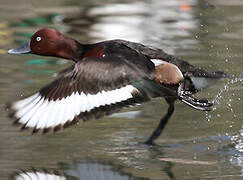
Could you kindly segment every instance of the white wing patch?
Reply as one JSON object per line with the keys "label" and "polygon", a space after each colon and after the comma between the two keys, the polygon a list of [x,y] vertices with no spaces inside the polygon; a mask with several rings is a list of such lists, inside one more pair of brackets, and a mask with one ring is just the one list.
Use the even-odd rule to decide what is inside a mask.
{"label": "white wing patch", "polygon": [[138,91],[136,88],[131,85],[128,85],[121,88],[109,91],[102,91],[98,93],[93,95],[89,94],[74,92],[69,96],[65,98],[50,101],[42,97],[40,93],[37,93],[25,99],[16,102],[12,104],[11,108],[15,111],[15,116],[18,120],[18,122],[25,125],[25,127],[30,127],[38,129],[51,128],[55,127],[59,125],[64,125],[66,122],[71,121],[82,112],[88,112],[97,107],[114,104],[120,102],[127,100],[133,97],[132,93]]}

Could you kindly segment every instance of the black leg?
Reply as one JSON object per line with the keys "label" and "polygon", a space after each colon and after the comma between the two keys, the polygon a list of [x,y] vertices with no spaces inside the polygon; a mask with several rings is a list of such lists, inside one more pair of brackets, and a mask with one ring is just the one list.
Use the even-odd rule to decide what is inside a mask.
{"label": "black leg", "polygon": [[144,143],[147,145],[152,145],[154,140],[158,138],[165,127],[169,119],[173,113],[174,111],[174,103],[169,103],[169,106],[167,114],[163,117],[161,119],[159,124],[155,130],[152,134],[150,138]]}

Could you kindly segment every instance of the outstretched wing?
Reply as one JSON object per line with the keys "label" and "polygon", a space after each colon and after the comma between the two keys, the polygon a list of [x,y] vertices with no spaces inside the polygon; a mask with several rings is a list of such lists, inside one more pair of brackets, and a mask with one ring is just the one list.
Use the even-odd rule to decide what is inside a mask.
{"label": "outstretched wing", "polygon": [[79,118],[86,120],[93,117],[97,118],[101,116],[109,114],[124,106],[143,101],[148,98],[145,93],[136,88],[133,84],[148,78],[142,69],[138,69],[134,65],[130,64],[118,57],[104,57],[102,58],[86,58],[63,71],[57,78],[57,79],[45,87],[35,94],[29,97],[11,104],[10,107],[13,116],[17,119],[16,122],[22,124],[23,128],[28,127],[34,128],[34,133],[42,128],[45,132],[51,129],[57,130],[62,127],[66,127],[74,122]]}

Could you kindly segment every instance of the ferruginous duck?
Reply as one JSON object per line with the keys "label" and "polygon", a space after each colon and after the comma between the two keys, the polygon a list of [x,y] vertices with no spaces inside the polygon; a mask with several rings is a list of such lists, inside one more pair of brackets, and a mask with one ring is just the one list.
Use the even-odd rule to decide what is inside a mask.
{"label": "ferruginous duck", "polygon": [[148,101],[153,98],[164,97],[169,106],[168,111],[161,119],[159,124],[145,144],[150,145],[158,138],[174,111],[174,101],[179,100],[195,109],[203,111],[210,111],[213,104],[207,100],[199,100],[194,97],[193,94],[207,87],[213,80],[228,77],[222,71],[210,72],[197,68],[185,61],[167,54],[163,50],[156,48],[148,47],[138,43],[121,40],[113,40],[105,41],[93,44],[82,44],[77,41],[62,34],[54,29],[45,28],[38,31],[32,36],[29,42],[21,47],[9,50],[8,54],[17,54],[30,53],[45,56],[50,56],[59,57],[73,61],[73,65],[66,69],[60,72],[55,80],[34,94],[21,100],[9,104],[10,113],[12,117],[16,118],[16,123],[22,124],[23,129],[28,127],[33,128],[34,133],[40,130],[47,132],[52,129],[55,131],[67,127],[80,119],[85,121],[92,118],[99,118],[117,111],[126,106]]}

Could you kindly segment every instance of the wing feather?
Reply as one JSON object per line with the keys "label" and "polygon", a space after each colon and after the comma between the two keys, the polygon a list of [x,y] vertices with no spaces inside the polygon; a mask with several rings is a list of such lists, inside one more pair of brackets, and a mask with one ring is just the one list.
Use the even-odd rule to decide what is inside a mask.
{"label": "wing feather", "polygon": [[79,117],[84,120],[87,120],[91,118],[98,118],[115,111],[124,106],[139,102],[146,99],[144,95],[133,85],[133,82],[139,81],[147,77],[146,73],[143,73],[141,69],[135,69],[118,57],[109,58],[86,58],[81,61],[62,71],[54,81],[43,88],[35,94],[29,97],[16,102],[12,103],[10,107],[13,112],[14,117],[17,118],[17,122],[23,125],[23,129],[29,127],[34,128],[33,132],[36,132],[42,128],[45,132],[50,129],[59,130],[61,127],[69,125]]}

